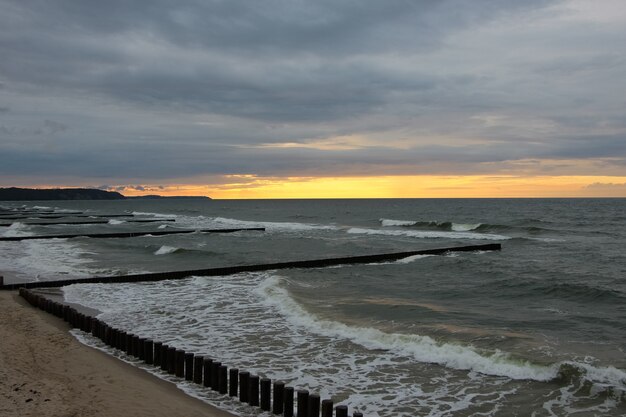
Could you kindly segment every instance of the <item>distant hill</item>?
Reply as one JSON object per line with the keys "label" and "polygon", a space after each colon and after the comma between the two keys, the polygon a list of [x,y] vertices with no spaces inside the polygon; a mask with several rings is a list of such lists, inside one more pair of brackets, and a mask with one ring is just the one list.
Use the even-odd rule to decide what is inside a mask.
{"label": "distant hill", "polygon": [[123,195],[117,192],[113,192],[94,189],[73,188],[59,189],[37,189],[17,188],[13,187],[11,188],[0,188],[0,201],[25,201],[48,200],[117,200],[126,199]]}

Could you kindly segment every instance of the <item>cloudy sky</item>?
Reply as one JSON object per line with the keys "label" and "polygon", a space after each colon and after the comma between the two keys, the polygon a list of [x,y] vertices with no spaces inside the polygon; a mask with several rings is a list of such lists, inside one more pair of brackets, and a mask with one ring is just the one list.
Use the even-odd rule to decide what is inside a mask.
{"label": "cloudy sky", "polygon": [[207,194],[218,197],[395,196],[506,196],[591,195],[626,196],[626,2],[622,0],[345,0],[202,0],[190,1],[0,0],[0,186],[90,186],[121,190],[126,193]]}

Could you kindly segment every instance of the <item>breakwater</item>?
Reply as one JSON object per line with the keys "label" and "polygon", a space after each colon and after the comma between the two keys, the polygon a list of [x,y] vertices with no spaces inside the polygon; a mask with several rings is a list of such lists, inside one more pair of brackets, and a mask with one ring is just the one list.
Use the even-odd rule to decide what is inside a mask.
{"label": "breakwater", "polygon": [[[140,337],[134,334],[113,327],[93,316],[81,312],[69,305],[53,300],[26,288],[20,288],[19,295],[33,306],[64,320],[72,327],[94,336],[110,347],[142,361],[146,364],[162,370],[181,379],[193,382],[206,388],[228,396],[266,412],[287,417],[348,417],[348,406],[340,405],[335,407],[331,399],[321,399],[319,395],[296,387],[287,386],[281,381],[259,376],[235,367],[229,367],[215,358],[199,355],[171,346],[165,341],[158,341]],[[362,413],[353,410],[352,417],[363,417]]]}
{"label": "breakwater", "polygon": [[14,284],[6,284],[0,287],[0,290],[15,290],[21,288],[29,288],[60,287],[68,285],[84,283],[114,283],[147,282],[174,279],[182,279],[192,276],[220,276],[231,275],[246,272],[255,272],[273,270],[297,268],[319,268],[350,264],[361,264],[389,262],[419,255],[444,255],[450,253],[459,252],[494,251],[501,250],[501,244],[485,244],[481,245],[462,246],[390,253],[332,258],[275,263],[247,265],[190,270],[161,272],[153,273],[118,276],[95,277],[52,281],[42,281]]}

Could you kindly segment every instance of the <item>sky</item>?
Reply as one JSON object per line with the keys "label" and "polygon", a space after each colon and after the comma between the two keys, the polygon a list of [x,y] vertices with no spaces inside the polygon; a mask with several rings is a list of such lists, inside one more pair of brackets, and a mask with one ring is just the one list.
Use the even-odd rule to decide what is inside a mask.
{"label": "sky", "polygon": [[95,187],[125,194],[204,195],[219,198],[456,197],[626,197],[626,1],[622,0],[268,0],[258,1],[226,0],[105,0],[0,0],[0,186],[53,187]]}

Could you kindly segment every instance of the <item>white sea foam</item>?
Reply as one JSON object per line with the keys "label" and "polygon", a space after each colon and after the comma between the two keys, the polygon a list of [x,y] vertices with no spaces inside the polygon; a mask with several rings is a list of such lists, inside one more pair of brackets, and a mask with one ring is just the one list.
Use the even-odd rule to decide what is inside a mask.
{"label": "white sea foam", "polygon": [[400,220],[388,219],[381,218],[380,221],[383,227],[396,227],[409,226],[413,226],[417,224],[417,222],[415,221]]}
{"label": "white sea foam", "polygon": [[118,225],[126,223],[126,222],[122,220],[110,219],[108,222],[108,224],[113,225]]}
{"label": "white sea foam", "polygon": [[384,230],[378,229],[356,228],[354,227],[347,230],[347,233],[354,234],[380,235],[387,236],[402,236],[425,239],[432,238],[466,239],[485,240],[507,240],[512,238],[507,236],[494,234],[488,234],[465,232],[429,231],[407,230]]}
{"label": "white sea foam", "polygon": [[311,224],[294,222],[280,222],[258,221],[253,221],[222,217],[191,216],[146,212],[132,212],[136,215],[153,216],[168,218],[175,218],[177,225],[181,227],[202,229],[200,228],[257,228],[264,227],[267,231],[290,232],[294,232],[316,230],[334,230],[338,229],[336,226],[328,225]]}
{"label": "white sea foam", "polygon": [[3,237],[11,237],[30,236],[34,234],[30,230],[30,226],[20,222],[13,222],[10,226],[6,228],[2,234]]}
{"label": "white sea foam", "polygon": [[474,230],[481,226],[481,223],[451,223],[429,222],[423,222],[404,220],[387,219],[381,218],[380,220],[382,227],[400,227],[415,226],[421,223],[426,223],[441,226],[448,225],[452,231],[464,232]]}
{"label": "white sea foam", "polygon": [[435,255],[414,255],[405,258],[399,259],[401,260],[396,261],[396,263],[403,264],[408,264],[418,260],[433,256]]}
{"label": "white sea foam", "polygon": [[82,277],[106,274],[106,271],[95,269],[89,266],[92,261],[89,256],[89,252],[82,249],[76,244],[64,239],[51,239],[47,240],[32,240],[17,242],[0,242],[0,251],[3,255],[0,259],[0,270],[14,271],[18,275],[27,280],[51,280],[70,277]]}
{"label": "white sea foam", "polygon": [[236,219],[220,217],[216,217],[212,219],[216,222],[233,227],[264,227],[268,230],[285,231],[298,231],[321,230],[336,230],[337,226],[290,222],[275,222],[253,221],[248,221]]}
{"label": "white sea foam", "polygon": [[452,223],[451,229],[454,231],[469,231],[474,230],[481,226],[481,223],[469,224],[464,224]]}
{"label": "white sea foam", "polygon": [[180,248],[164,245],[154,252],[155,255],[164,255],[173,253],[179,250],[180,250]]}
{"label": "white sea foam", "polygon": [[147,212],[133,211],[131,214],[138,216],[151,216],[165,218],[177,218],[178,216],[179,215],[171,214],[167,214],[151,212]]}
{"label": "white sea foam", "polygon": [[277,309],[293,324],[326,336],[342,338],[347,339],[368,349],[375,350],[382,349],[391,350],[400,354],[409,354],[419,362],[434,363],[455,369],[476,371],[487,375],[506,376],[512,379],[530,379],[540,381],[547,381],[553,379],[557,374],[558,367],[554,366],[548,367],[513,359],[507,354],[497,350],[490,353],[480,353],[471,347],[447,343],[438,343],[433,339],[427,336],[411,334],[386,333],[375,328],[353,327],[339,322],[319,319],[306,311],[296,302],[291,298],[286,290],[280,286],[280,278],[276,276],[271,276],[264,281],[257,291],[265,297],[267,304]]}
{"label": "white sea foam", "polygon": [[[531,382],[514,383],[515,379],[549,380],[557,375],[560,364],[544,366],[516,360],[503,352],[493,351],[488,352],[452,343],[439,343],[426,336],[385,332],[379,329],[342,323],[307,311],[285,288],[292,280],[265,273],[250,273],[223,277],[193,277],[186,280],[137,284],[100,284],[74,285],[63,288],[66,299],[96,308],[103,312],[99,317],[112,325],[194,353],[220,359],[224,364],[282,381],[298,388],[305,388],[322,396],[340,398],[339,403],[355,407],[369,416],[423,415],[449,417],[451,409],[466,415],[479,409],[482,415],[494,415],[519,388]],[[545,386],[546,398],[561,401],[564,395]],[[202,395],[193,385],[188,385],[191,394]],[[557,416],[564,409],[554,405]]]}

